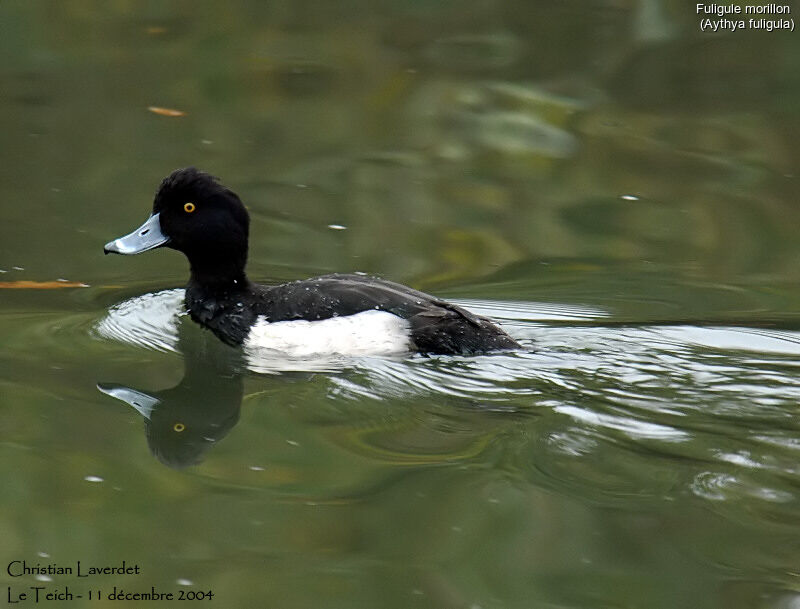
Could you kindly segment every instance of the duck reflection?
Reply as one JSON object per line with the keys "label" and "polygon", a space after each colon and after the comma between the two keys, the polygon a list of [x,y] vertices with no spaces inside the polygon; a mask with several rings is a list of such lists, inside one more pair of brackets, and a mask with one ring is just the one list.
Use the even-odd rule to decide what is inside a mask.
{"label": "duck reflection", "polygon": [[185,369],[183,378],[175,387],[161,391],[147,392],[114,383],[100,383],[96,386],[101,392],[127,403],[144,417],[147,441],[152,454],[167,466],[178,469],[201,463],[206,452],[229,433],[239,420],[243,391],[241,356],[236,350],[222,344],[207,332],[200,332],[181,324],[178,347],[184,355]]}

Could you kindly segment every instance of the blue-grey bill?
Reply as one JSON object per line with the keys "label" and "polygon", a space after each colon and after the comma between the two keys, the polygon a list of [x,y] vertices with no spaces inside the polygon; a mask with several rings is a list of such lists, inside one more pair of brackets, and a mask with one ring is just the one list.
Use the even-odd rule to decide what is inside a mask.
{"label": "blue-grey bill", "polygon": [[144,224],[134,231],[129,234],[107,243],[104,247],[104,254],[112,253],[128,255],[141,253],[164,245],[169,241],[169,237],[163,234],[160,224],[159,214],[157,213],[150,216]]}
{"label": "blue-grey bill", "polygon": [[120,385],[100,383],[96,386],[101,392],[124,402],[128,404],[138,411],[141,415],[148,419],[150,418],[155,407],[160,403],[159,399],[142,392]]}

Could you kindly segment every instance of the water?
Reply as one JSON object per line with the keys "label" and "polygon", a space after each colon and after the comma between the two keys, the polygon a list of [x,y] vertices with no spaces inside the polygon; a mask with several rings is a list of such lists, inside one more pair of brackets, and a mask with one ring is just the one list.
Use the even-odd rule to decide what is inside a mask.
{"label": "water", "polygon": [[[73,1],[0,4],[0,211],[0,579],[13,595],[40,586],[83,596],[57,605],[99,608],[111,591],[213,592],[217,606],[503,608],[507,607],[790,608],[799,606],[800,486],[799,448],[800,352],[797,147],[800,50],[791,31],[701,34],[693,9],[677,2],[429,2],[263,3],[243,0],[214,7],[176,1],[156,4]],[[102,245],[145,220],[157,183],[169,170],[191,164],[212,171],[240,194],[252,213],[250,277],[270,283],[334,271],[364,271],[411,284],[498,320],[525,348],[519,352],[468,358],[419,356],[298,361],[252,358],[226,347],[183,315],[179,300],[188,269],[181,255],[165,250],[128,258],[102,256]],[[140,575],[12,574],[21,559],[29,565],[140,566]]]}

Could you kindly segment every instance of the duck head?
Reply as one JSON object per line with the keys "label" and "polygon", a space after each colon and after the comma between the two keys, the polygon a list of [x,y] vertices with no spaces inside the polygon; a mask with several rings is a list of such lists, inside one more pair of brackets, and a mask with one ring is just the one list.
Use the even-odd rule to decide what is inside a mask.
{"label": "duck head", "polygon": [[136,254],[160,247],[168,247],[183,252],[190,262],[193,278],[203,282],[235,281],[243,279],[248,247],[249,216],[239,197],[207,173],[189,167],[175,171],[163,180],[155,196],[152,214],[141,226],[129,234],[111,241],[104,246],[104,252],[129,255]]}

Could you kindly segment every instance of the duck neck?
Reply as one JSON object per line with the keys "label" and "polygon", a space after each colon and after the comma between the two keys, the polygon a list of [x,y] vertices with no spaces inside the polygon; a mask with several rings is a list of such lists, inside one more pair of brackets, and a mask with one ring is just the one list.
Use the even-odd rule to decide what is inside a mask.
{"label": "duck neck", "polygon": [[199,266],[193,264],[191,276],[185,292],[185,303],[192,319],[213,332],[224,342],[233,346],[240,346],[248,335],[253,316],[244,304],[247,294],[253,290],[253,286],[246,277],[243,266],[235,268],[227,268]]}
{"label": "duck neck", "polygon": [[249,284],[247,276],[242,272],[236,275],[227,275],[222,276],[211,273],[197,272],[193,270],[189,282],[189,286],[193,289],[209,295],[219,296],[233,294],[246,290]]}
{"label": "duck neck", "polygon": [[207,295],[218,297],[238,293],[247,289],[250,284],[244,270],[244,262],[226,262],[219,260],[214,261],[190,259],[191,273],[189,283],[189,288]]}

